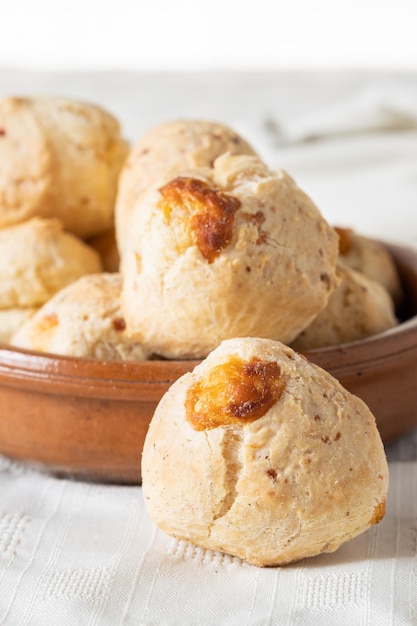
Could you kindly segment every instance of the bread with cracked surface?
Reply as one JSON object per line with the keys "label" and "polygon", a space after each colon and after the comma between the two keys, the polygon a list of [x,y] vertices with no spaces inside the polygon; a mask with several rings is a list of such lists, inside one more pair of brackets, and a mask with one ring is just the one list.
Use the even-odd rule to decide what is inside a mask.
{"label": "bread with cracked surface", "polygon": [[258,566],[275,566],[334,550],[383,518],[388,484],[388,469],[383,447],[373,415],[362,401],[348,392],[329,374],[282,344],[265,339],[243,338],[225,341],[200,364],[173,384],[161,401],[152,420],[145,442],[142,460],[143,493],[147,510],[152,520],[166,533],[205,548],[230,553]]}

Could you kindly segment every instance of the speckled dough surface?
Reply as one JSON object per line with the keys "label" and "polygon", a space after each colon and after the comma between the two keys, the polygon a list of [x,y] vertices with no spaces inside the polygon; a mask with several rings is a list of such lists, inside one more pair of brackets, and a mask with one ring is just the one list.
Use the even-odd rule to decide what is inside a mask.
{"label": "speckled dough surface", "polygon": [[373,280],[383,285],[393,299],[395,303],[399,303],[402,297],[402,288],[400,278],[396,267],[392,257],[388,249],[382,243],[359,234],[351,229],[336,227],[338,233],[340,238],[340,255],[343,262],[354,270],[361,272]]}
{"label": "speckled dough surface", "polygon": [[63,231],[62,224],[56,219],[34,218],[25,222],[0,230],[0,309],[20,307],[32,307],[40,306],[59,290],[85,274],[100,272],[102,268],[98,253],[74,235]]}
{"label": "speckled dough surface", "polygon": [[248,154],[255,155],[254,149],[232,129],[218,122],[206,120],[176,120],[166,122],[152,128],[139,140],[130,153],[121,173],[116,208],[116,222],[117,238],[122,255],[124,243],[129,227],[130,215],[141,193],[168,173],[197,167],[212,166],[217,157],[227,152],[231,154]]}
{"label": "speckled dough surface", "polygon": [[126,333],[124,319],[120,309],[121,276],[116,273],[108,274],[103,273],[85,276],[59,292],[30,318],[11,339],[11,346],[22,348],[71,356],[118,360],[142,360],[146,358],[146,353],[140,344],[130,340]]}
{"label": "speckled dough surface", "polygon": [[284,170],[273,174],[258,157],[224,155],[215,161],[214,167],[190,171],[156,186],[141,197],[132,216],[125,256],[122,304],[130,332],[151,351],[169,358],[186,357],[204,357],[224,339],[239,336],[258,336],[290,342],[327,303],[330,294],[337,282],[335,272],[338,250],[337,235],[322,217],[316,206]]}
{"label": "speckled dough surface", "polygon": [[397,324],[397,320],[395,316],[393,300],[384,287],[379,283],[339,262],[337,272],[341,282],[331,295],[327,305],[317,316],[313,321],[291,344],[295,350],[305,350],[339,344],[360,339],[377,334],[391,328]]}
{"label": "speckled dough surface", "polygon": [[191,372],[180,378],[163,397],[154,415],[145,442],[142,461],[143,492],[147,511],[154,522],[167,533],[200,546],[236,555],[256,565],[265,566],[278,565],[333,550],[381,520],[384,513],[388,481],[388,470],[383,447],[373,416],[362,401],[348,392],[329,374],[278,342],[267,340],[246,338],[225,341]]}
{"label": "speckled dough surface", "polygon": [[88,236],[112,227],[118,175],[128,152],[128,144],[121,138],[119,124],[113,116],[97,106],[61,98],[44,97],[34,98],[9,98],[0,99],[0,227],[18,223],[35,216],[57,217],[61,219],[66,229],[81,236]]}

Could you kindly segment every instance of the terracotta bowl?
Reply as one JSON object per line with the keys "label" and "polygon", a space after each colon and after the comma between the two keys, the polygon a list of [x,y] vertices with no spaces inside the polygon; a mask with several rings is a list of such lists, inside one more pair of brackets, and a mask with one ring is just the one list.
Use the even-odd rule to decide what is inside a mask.
{"label": "terracotta bowl", "polygon": [[[57,474],[92,480],[136,484],[140,482],[140,458],[145,435],[156,405],[172,382],[196,365],[196,361],[150,361],[141,363],[111,362],[63,357],[0,347],[0,453]],[[330,372],[349,390],[363,399],[374,413],[382,438],[386,442],[406,432],[417,425],[417,250],[389,245],[402,279],[406,295],[406,302],[401,314],[403,321],[393,329],[361,341],[305,352],[307,357]]]}

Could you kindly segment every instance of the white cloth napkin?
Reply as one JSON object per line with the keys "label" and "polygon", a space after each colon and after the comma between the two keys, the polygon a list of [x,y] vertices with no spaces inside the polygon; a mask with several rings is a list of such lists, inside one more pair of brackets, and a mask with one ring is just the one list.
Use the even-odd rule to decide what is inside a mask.
{"label": "white cloth napkin", "polygon": [[330,103],[322,103],[309,106],[307,101],[302,109],[298,108],[294,111],[288,111],[275,120],[272,126],[280,137],[282,142],[292,143],[317,140],[333,136],[344,136],[353,134],[386,133],[417,129],[417,83],[405,80],[382,79],[378,81],[374,80],[353,90],[348,96],[344,94]]}
{"label": "white cloth napkin", "polygon": [[266,160],[275,167],[284,167],[316,203],[328,221],[335,225],[351,227],[367,235],[417,245],[417,76],[407,78],[374,79],[355,86],[349,91],[328,95],[327,101],[304,98],[301,104],[271,113],[265,124],[266,130],[262,143]]}
{"label": "white cloth napkin", "polygon": [[417,624],[417,462],[390,464],[391,481],[386,516],[380,524],[343,546],[335,553],[305,560],[287,567],[261,569],[235,558],[197,548],[185,542],[174,540],[155,528],[144,511],[141,488],[97,485],[56,479],[0,458],[0,624],[41,626],[56,625],[188,625],[192,626],[233,625],[331,625],[396,626]]}

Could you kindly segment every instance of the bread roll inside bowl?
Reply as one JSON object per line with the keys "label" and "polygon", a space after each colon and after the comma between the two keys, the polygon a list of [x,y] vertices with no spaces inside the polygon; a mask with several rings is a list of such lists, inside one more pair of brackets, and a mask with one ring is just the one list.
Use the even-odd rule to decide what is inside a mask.
{"label": "bread roll inside bowl", "polygon": [[64,231],[62,223],[56,219],[34,217],[24,222],[0,229],[0,340],[7,343],[24,322],[30,319],[34,313],[58,291],[84,275],[102,271],[100,256],[95,250],[73,234]]}
{"label": "bread roll inside bowl", "polygon": [[387,291],[398,306],[403,296],[401,281],[397,268],[391,254],[383,243],[362,235],[349,228],[335,227],[339,237],[339,245],[340,257],[343,263],[355,270],[361,272],[371,279],[381,284]]}
{"label": "bread roll inside bowl", "polygon": [[141,196],[131,217],[123,265],[124,282],[122,294],[122,304],[129,333],[151,352],[170,359],[203,358],[224,339],[239,336],[256,336],[277,339],[286,343],[299,334],[326,305],[330,295],[337,283],[336,264],[338,253],[338,238],[333,228],[325,221],[317,207],[284,170],[274,174],[258,157],[224,155],[215,160],[213,167],[184,172],[157,185]]}
{"label": "bread roll inside bowl", "polygon": [[310,325],[299,334],[291,344],[295,350],[301,351],[346,343],[374,335],[394,327],[398,322],[395,315],[394,304],[392,298],[383,285],[352,269],[339,261],[337,268],[337,274],[341,282],[330,296],[327,306],[317,315]]}
{"label": "bread roll inside bowl", "polygon": [[58,292],[32,316],[24,322],[10,340],[11,346],[37,351],[74,356],[95,358],[103,360],[122,360],[129,361],[144,360],[149,356],[138,343],[132,341],[126,332],[126,326],[120,306],[121,276],[117,273],[90,274],[82,277]]}
{"label": "bread roll inside bowl", "polygon": [[119,122],[109,113],[99,106],[60,97],[7,97],[0,100],[0,228],[30,219],[35,216],[59,218],[63,222],[65,229],[82,237],[91,236],[110,228],[113,224],[114,207],[118,176],[129,149],[128,144],[121,136]]}
{"label": "bread roll inside bowl", "polygon": [[26,221],[0,230],[0,308],[21,307],[34,307],[42,305],[61,289],[84,275],[101,272],[102,268],[100,257],[93,248],[71,233],[65,231],[60,220],[35,217]]}
{"label": "bread roll inside bowl", "polygon": [[241,338],[225,341],[191,372],[180,378],[162,399],[151,422],[145,441],[142,460],[143,491],[147,510],[154,522],[167,533],[200,546],[236,555],[258,566],[280,565],[302,558],[336,550],[342,544],[381,520],[384,514],[388,480],[388,470],[382,442],[371,411],[361,400],[348,392],[327,372],[312,364],[283,344],[266,339]]}

